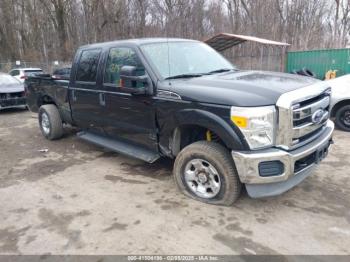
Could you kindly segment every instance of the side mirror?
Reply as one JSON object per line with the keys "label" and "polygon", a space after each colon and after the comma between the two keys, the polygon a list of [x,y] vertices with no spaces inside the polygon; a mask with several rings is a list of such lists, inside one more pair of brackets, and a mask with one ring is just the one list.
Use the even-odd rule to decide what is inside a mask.
{"label": "side mirror", "polygon": [[153,93],[153,85],[151,80],[146,74],[138,76],[137,67],[133,66],[123,66],[120,70],[120,85],[132,94],[137,95],[152,95]]}

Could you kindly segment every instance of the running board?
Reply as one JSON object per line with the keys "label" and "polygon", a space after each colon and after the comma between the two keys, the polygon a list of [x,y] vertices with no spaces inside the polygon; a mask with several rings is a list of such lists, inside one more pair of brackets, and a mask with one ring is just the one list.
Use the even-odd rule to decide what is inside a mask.
{"label": "running board", "polygon": [[152,163],[156,161],[156,160],[160,158],[159,154],[154,153],[150,150],[134,145],[126,142],[115,139],[113,139],[92,133],[83,131],[76,134],[78,137],[84,140],[103,147],[122,154],[132,157],[140,159],[147,162]]}

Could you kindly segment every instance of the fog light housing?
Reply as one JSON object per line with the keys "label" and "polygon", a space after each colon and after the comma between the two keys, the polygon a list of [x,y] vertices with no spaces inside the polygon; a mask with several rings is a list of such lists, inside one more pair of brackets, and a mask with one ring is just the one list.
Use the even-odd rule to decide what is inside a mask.
{"label": "fog light housing", "polygon": [[277,161],[268,161],[259,163],[259,175],[263,177],[278,176],[283,174],[284,172],[284,165],[282,162],[275,160]]}

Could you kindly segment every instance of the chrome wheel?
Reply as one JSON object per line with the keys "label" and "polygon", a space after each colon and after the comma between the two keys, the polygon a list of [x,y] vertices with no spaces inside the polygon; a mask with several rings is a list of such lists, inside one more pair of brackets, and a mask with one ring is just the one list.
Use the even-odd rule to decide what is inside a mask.
{"label": "chrome wheel", "polygon": [[50,123],[48,115],[44,112],[43,114],[42,112],[41,119],[41,126],[45,134],[48,135],[50,132]]}
{"label": "chrome wheel", "polygon": [[216,169],[207,161],[200,159],[193,159],[187,163],[185,167],[184,174],[184,178],[186,183],[192,192],[196,195],[202,198],[206,198],[207,199],[215,197],[219,192],[221,187],[221,183],[219,175]]}

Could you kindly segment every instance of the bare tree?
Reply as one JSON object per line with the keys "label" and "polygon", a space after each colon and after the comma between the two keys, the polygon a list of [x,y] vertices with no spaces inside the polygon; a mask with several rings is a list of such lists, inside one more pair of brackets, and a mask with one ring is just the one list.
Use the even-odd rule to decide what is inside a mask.
{"label": "bare tree", "polygon": [[302,49],[344,47],[348,44],[350,27],[350,7],[349,0],[203,0],[51,0],[1,0],[0,5],[0,61],[23,59],[33,61],[70,60],[76,48],[82,44],[128,38],[162,36],[192,38],[201,40],[220,32],[228,32],[252,35],[284,41],[292,44],[291,49]]}

